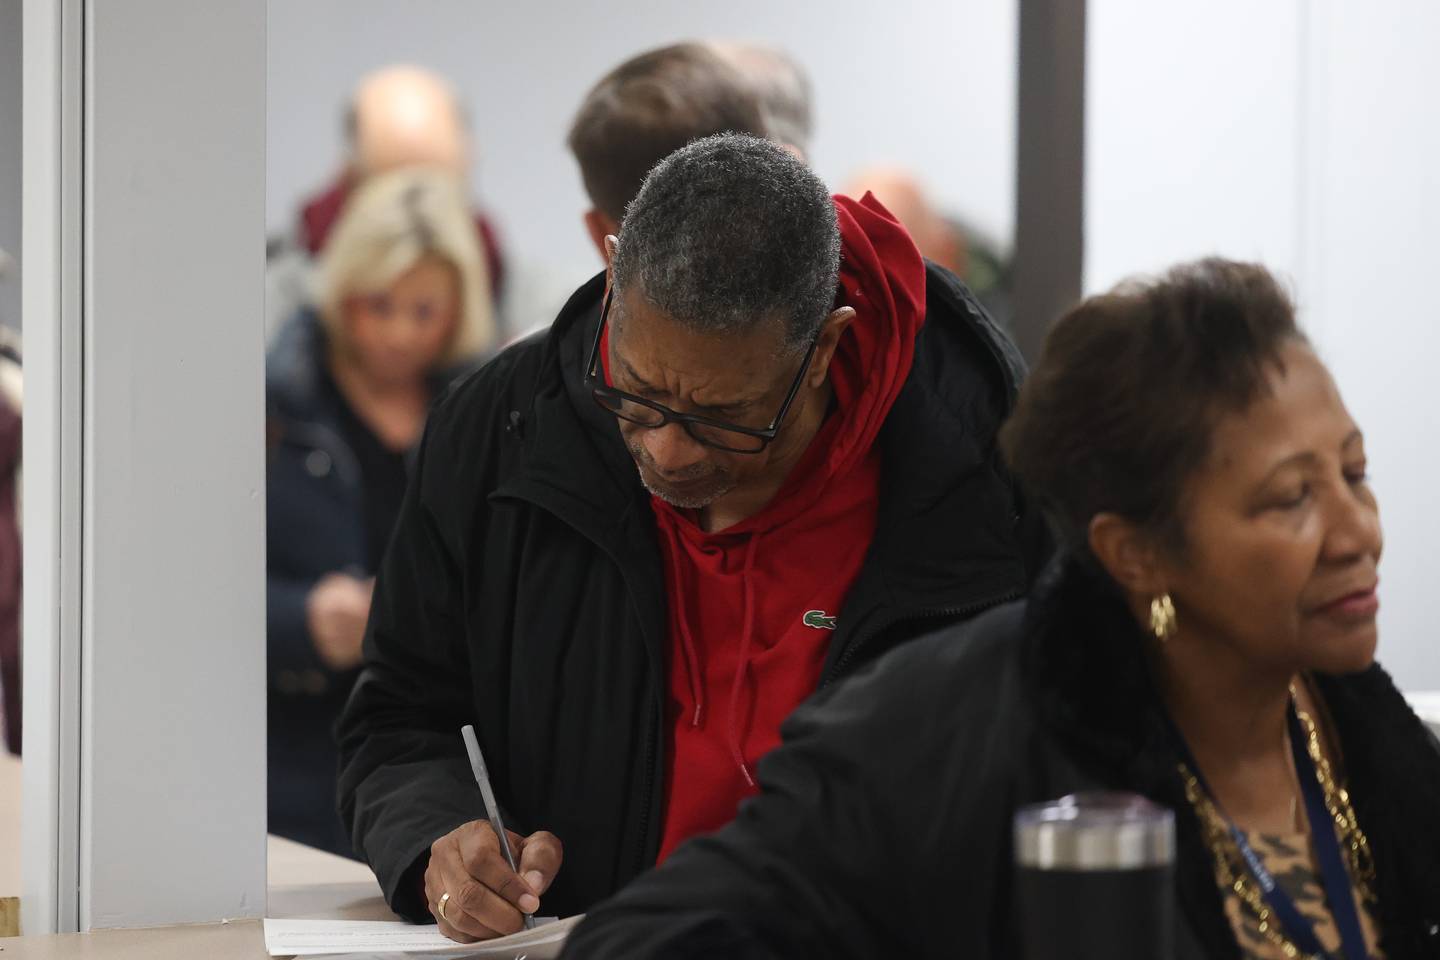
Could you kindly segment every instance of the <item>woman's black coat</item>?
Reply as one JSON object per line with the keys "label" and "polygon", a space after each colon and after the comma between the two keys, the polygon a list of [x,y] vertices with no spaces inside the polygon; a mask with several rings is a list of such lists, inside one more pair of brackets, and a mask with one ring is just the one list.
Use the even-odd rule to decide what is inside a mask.
{"label": "woman's black coat", "polygon": [[[667,863],[594,911],[571,939],[565,958],[962,957],[1017,958],[1020,925],[1012,895],[1011,819],[1018,806],[1091,790],[1135,791],[1175,810],[1178,836],[1176,938],[1178,958],[1238,958],[1240,953],[1213,876],[1213,863],[1176,771],[1177,751],[1141,657],[1141,634],[1114,589],[1069,558],[1053,565],[1029,603],[1013,604],[895,651],[865,673],[797,712],[783,730],[785,744],[758,765],[763,794],[744,805],[734,825],[682,848]],[[1356,675],[1314,677],[1341,743],[1353,802],[1376,862],[1383,949],[1389,960],[1440,957],[1440,747],[1379,666]]]}

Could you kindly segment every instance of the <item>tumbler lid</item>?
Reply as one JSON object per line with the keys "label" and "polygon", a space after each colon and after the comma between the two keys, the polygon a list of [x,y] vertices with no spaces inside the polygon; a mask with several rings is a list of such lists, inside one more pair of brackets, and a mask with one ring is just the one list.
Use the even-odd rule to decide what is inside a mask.
{"label": "tumbler lid", "polygon": [[1086,793],[1021,808],[1014,816],[1015,857],[1019,867],[1059,871],[1101,871],[1134,870],[1171,865],[1175,856],[1174,813],[1137,795],[1122,793]]}

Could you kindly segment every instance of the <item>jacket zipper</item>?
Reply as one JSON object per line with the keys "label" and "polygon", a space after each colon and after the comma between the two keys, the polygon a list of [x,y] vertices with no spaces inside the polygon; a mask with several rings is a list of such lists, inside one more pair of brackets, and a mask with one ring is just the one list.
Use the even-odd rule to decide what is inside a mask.
{"label": "jacket zipper", "polygon": [[649,836],[651,809],[654,804],[656,755],[656,738],[658,725],[653,714],[647,732],[646,779],[643,790],[644,805],[641,811],[638,835],[638,845],[635,863],[636,877],[647,869],[646,863],[649,844]]}
{"label": "jacket zipper", "polygon": [[[657,737],[663,722],[663,693],[658,717],[653,712],[647,725],[646,742],[646,774],[643,797],[644,801],[640,813],[638,846],[635,859],[636,875],[644,872],[651,864],[646,863],[655,793],[656,773],[658,752]],[[622,566],[617,558],[600,539],[570,521],[564,511],[555,509],[544,497],[526,490],[511,490],[502,495],[499,490],[491,494],[491,499],[500,496],[509,499],[516,499],[549,514],[607,554],[618,567]]]}
{"label": "jacket zipper", "polygon": [[935,619],[942,619],[973,616],[993,607],[1019,599],[1025,595],[1020,591],[1011,591],[991,598],[953,607],[932,608],[892,618],[870,633],[853,641],[829,670],[817,689],[823,689],[843,676],[845,668],[865,645],[883,633],[903,623]]}

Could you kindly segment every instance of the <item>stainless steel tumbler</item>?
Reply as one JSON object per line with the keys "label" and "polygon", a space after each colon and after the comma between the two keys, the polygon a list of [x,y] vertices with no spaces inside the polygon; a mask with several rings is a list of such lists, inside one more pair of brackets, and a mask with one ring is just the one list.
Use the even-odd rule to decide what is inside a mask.
{"label": "stainless steel tumbler", "polygon": [[1118,793],[1077,794],[1056,801],[1024,807],[1014,817],[1017,901],[1023,960],[1171,960],[1173,955],[1174,869],[1174,813],[1138,796]]}

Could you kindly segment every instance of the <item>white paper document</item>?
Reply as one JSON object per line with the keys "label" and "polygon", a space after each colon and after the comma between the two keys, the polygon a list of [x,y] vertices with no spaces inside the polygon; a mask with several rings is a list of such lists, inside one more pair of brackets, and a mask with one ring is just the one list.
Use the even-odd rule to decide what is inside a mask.
{"label": "white paper document", "polygon": [[536,928],[499,939],[466,945],[448,939],[433,925],[420,926],[398,921],[353,921],[265,919],[264,926],[267,953],[274,957],[343,956],[393,957],[398,955],[417,954],[445,960],[545,960],[558,956],[568,932],[582,918],[578,916],[561,921],[541,922]]}

